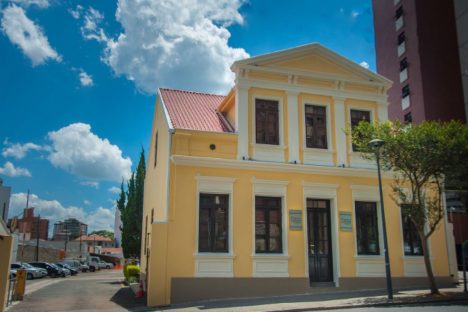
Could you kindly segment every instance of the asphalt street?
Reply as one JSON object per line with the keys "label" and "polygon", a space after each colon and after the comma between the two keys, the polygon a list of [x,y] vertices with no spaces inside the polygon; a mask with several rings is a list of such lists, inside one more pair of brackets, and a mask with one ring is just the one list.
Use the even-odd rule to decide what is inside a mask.
{"label": "asphalt street", "polygon": [[327,310],[328,311],[353,312],[361,311],[372,312],[401,312],[405,311],[418,312],[438,312],[442,311],[447,312],[464,312],[468,311],[468,302],[464,302],[463,304],[457,303],[450,305],[445,304],[443,305],[430,305],[416,306],[412,305],[391,307],[371,307],[351,309]]}
{"label": "asphalt street", "polygon": [[101,272],[89,273],[82,273],[73,277],[47,279],[28,281],[26,289],[26,295],[23,301],[19,302],[8,308],[8,312],[61,311],[127,311],[136,310],[144,307],[144,303],[143,299],[137,299],[129,288],[124,286],[121,282],[123,279],[122,270],[102,270]]}

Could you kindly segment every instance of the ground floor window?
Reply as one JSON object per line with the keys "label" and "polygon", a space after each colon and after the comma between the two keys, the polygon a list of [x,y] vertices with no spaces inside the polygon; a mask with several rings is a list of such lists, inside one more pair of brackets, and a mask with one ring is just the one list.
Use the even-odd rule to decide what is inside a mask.
{"label": "ground floor window", "polygon": [[378,223],[377,210],[377,206],[376,202],[372,202],[356,201],[355,204],[356,231],[357,241],[357,251],[358,255],[380,255],[379,238]]}
{"label": "ground floor window", "polygon": [[198,245],[198,252],[228,252],[228,217],[229,195],[225,194],[209,194],[201,193],[199,200],[199,222]]}
{"label": "ground floor window", "polygon": [[416,228],[414,224],[409,217],[405,212],[404,205],[402,205],[401,210],[402,227],[403,231],[404,252],[405,256],[419,256],[423,255],[422,244],[418,233]]}
{"label": "ground floor window", "polygon": [[256,253],[282,253],[283,249],[282,242],[282,228],[281,197],[273,197],[255,196],[255,247]]}

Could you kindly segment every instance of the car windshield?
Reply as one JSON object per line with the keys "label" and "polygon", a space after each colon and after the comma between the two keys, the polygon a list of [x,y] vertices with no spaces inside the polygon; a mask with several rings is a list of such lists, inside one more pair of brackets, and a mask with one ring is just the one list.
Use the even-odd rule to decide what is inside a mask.
{"label": "car windshield", "polygon": [[30,268],[28,269],[35,268],[33,266],[28,263],[22,263],[22,266],[25,268]]}

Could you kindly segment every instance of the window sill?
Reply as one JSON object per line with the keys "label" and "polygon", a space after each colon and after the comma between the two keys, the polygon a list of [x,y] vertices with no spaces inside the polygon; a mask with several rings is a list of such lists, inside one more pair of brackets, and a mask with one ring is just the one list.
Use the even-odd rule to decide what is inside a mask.
{"label": "window sill", "polygon": [[282,150],[286,149],[287,146],[280,144],[267,144],[255,143],[251,143],[250,145],[255,148],[268,149],[273,149]]}
{"label": "window sill", "polygon": [[306,147],[301,150],[305,153],[318,153],[329,154],[333,154],[335,151],[331,149],[314,148]]}
{"label": "window sill", "polygon": [[290,256],[286,254],[280,254],[268,253],[270,254],[264,253],[266,254],[255,254],[251,255],[251,258],[254,260],[289,260],[290,258]]}
{"label": "window sill", "polygon": [[196,253],[192,256],[196,259],[224,259],[226,260],[231,259],[235,259],[236,256],[230,253]]}
{"label": "window sill", "polygon": [[353,257],[358,261],[375,261],[377,262],[384,261],[384,256],[382,255],[357,255]]}

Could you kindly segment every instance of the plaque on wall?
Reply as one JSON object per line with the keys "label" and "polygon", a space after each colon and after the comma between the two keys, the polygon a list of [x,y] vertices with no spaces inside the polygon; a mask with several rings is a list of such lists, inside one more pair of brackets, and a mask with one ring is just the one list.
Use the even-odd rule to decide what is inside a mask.
{"label": "plaque on wall", "polygon": [[302,230],[302,211],[300,210],[290,210],[289,213],[289,218],[290,218],[289,222],[290,230]]}
{"label": "plaque on wall", "polygon": [[351,212],[341,212],[339,213],[340,217],[340,230],[343,231],[352,231],[352,216]]}

